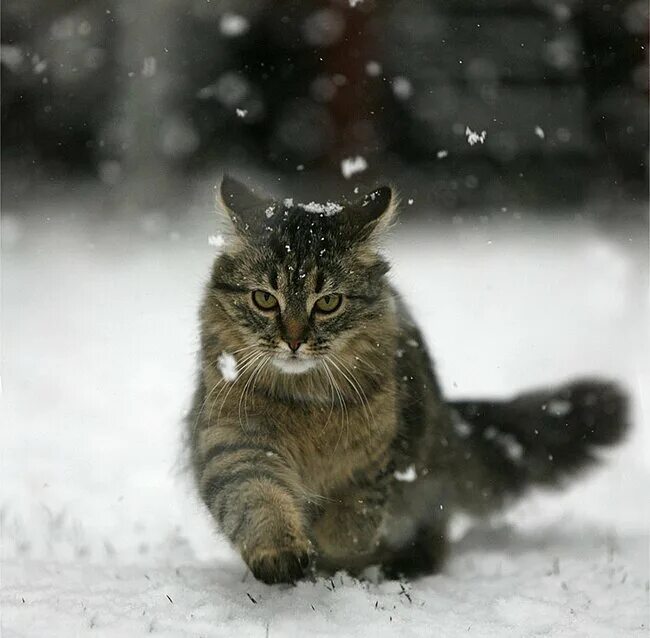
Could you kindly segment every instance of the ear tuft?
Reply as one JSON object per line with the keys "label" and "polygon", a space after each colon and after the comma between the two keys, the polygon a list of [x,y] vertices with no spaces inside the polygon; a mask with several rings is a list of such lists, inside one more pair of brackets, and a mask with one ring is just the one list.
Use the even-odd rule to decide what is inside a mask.
{"label": "ear tuft", "polygon": [[258,196],[254,192],[241,182],[227,174],[225,174],[222,179],[220,187],[220,195],[222,203],[227,209],[236,214],[240,214],[253,209],[259,209],[265,204],[266,199]]}
{"label": "ear tuft", "polygon": [[259,196],[241,182],[227,174],[223,175],[219,190],[218,203],[222,213],[227,219],[232,230],[241,237],[247,236],[259,228],[264,219],[264,209],[269,206],[271,200]]}
{"label": "ear tuft", "polygon": [[348,207],[348,220],[359,237],[363,240],[380,238],[396,219],[399,199],[395,191],[387,186],[382,186],[368,193]]}

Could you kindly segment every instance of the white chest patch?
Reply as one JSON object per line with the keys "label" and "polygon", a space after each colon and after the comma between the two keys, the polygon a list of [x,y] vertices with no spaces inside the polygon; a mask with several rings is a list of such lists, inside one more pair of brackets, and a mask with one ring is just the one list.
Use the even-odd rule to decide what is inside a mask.
{"label": "white chest patch", "polygon": [[314,360],[298,359],[284,359],[274,358],[272,364],[281,371],[286,374],[302,374],[315,367],[316,363]]}

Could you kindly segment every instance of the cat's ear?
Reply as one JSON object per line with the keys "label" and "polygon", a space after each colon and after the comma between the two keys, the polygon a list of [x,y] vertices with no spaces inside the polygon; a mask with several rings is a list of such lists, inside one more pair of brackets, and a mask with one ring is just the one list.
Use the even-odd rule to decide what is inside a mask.
{"label": "cat's ear", "polygon": [[388,186],[382,186],[370,192],[355,202],[345,207],[347,219],[356,238],[362,241],[379,240],[396,220],[399,201],[398,195],[394,189]]}
{"label": "cat's ear", "polygon": [[229,226],[226,230],[234,231],[234,234],[241,238],[250,237],[263,224],[265,217],[264,212],[267,207],[273,203],[271,199],[260,196],[241,182],[226,174],[222,178],[219,189],[218,198],[218,210],[222,215]]}

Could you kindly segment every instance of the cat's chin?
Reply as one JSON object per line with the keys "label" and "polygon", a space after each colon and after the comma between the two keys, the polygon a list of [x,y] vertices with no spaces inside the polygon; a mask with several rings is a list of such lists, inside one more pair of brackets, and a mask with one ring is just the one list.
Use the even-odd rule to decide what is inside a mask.
{"label": "cat's chin", "polygon": [[318,363],[313,359],[307,359],[281,358],[275,357],[272,362],[275,367],[285,374],[291,374],[293,375],[302,374],[314,368]]}

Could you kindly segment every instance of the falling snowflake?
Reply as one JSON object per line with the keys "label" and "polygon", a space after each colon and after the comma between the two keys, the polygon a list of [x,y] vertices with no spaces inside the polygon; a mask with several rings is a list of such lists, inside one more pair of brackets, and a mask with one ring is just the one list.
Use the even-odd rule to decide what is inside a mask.
{"label": "falling snowflake", "polygon": [[274,214],[275,210],[275,209],[274,205],[270,205],[267,209],[266,207],[265,213],[266,217],[270,219]]}
{"label": "falling snowflake", "polygon": [[473,131],[468,125],[465,130],[465,134],[467,138],[467,142],[473,147],[477,142],[483,144],[486,138],[487,132],[484,130],[480,133]]}
{"label": "falling snowflake", "polygon": [[143,61],[143,65],[141,73],[143,77],[149,78],[153,77],[156,73],[157,67],[157,59],[153,56],[146,56]]}
{"label": "falling snowflake", "polygon": [[377,62],[372,60],[367,62],[365,68],[367,75],[372,77],[376,77],[380,75],[382,71],[382,66]]}
{"label": "falling snowflake", "polygon": [[47,68],[48,64],[46,60],[41,59],[37,54],[32,57],[33,71],[36,74],[42,74]]}
{"label": "falling snowflake", "polygon": [[397,97],[404,100],[408,99],[413,93],[412,85],[409,79],[403,76],[396,76],[392,82],[392,88],[395,95]]}
{"label": "falling snowflake", "polygon": [[547,403],[547,408],[548,412],[553,416],[557,416],[559,417],[564,416],[571,412],[573,407],[571,402],[567,400],[559,399],[553,399]]}
{"label": "falling snowflake", "polygon": [[398,481],[405,482],[411,482],[415,481],[417,477],[417,473],[414,465],[411,465],[402,472],[398,471],[394,471],[394,476]]}
{"label": "falling snowflake", "polygon": [[213,247],[218,248],[222,248],[225,244],[225,238],[221,235],[210,235],[208,238],[208,244]]}
{"label": "falling snowflake", "polygon": [[363,0],[349,0],[349,4],[351,8],[355,8],[355,7],[363,2]]}
{"label": "falling snowflake", "polygon": [[413,205],[414,201],[414,199],[410,198],[407,201],[408,205]]}
{"label": "falling snowflake", "polygon": [[1,44],[0,47],[0,64],[7,66],[11,71],[17,72],[24,60],[24,55],[22,50],[17,46]]}
{"label": "falling snowflake", "polygon": [[220,30],[223,35],[229,37],[234,37],[242,35],[249,30],[249,21],[243,16],[231,12],[227,12],[222,15],[220,22]]}
{"label": "falling snowflake", "polygon": [[244,109],[237,108],[236,111],[237,116],[241,118],[243,118],[248,114],[248,110]]}
{"label": "falling snowflake", "polygon": [[539,126],[536,126],[534,130],[536,136],[543,140],[545,137],[545,133],[543,129]]}
{"label": "falling snowflake", "polygon": [[449,153],[448,152],[447,150],[443,149],[444,150],[440,150],[436,153],[436,157],[439,159],[442,159],[447,157]]}
{"label": "falling snowflake", "polygon": [[368,167],[368,163],[363,156],[344,158],[341,162],[341,171],[344,178],[348,179],[355,174],[365,171]]}
{"label": "falling snowflake", "polygon": [[226,352],[223,352],[219,357],[217,361],[217,365],[224,380],[228,382],[234,382],[238,377],[237,362],[233,355]]}

